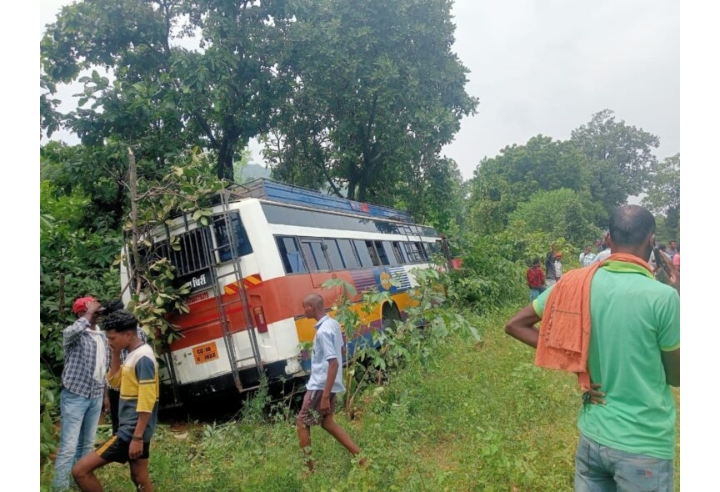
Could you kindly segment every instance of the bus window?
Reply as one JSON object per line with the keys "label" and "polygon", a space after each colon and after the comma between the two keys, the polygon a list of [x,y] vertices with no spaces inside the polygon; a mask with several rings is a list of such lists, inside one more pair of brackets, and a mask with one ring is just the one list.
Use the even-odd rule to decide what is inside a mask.
{"label": "bus window", "polygon": [[400,242],[396,241],[395,241],[393,242],[392,243],[392,248],[395,254],[396,259],[397,257],[398,264],[403,264],[407,263],[407,261],[403,253],[402,249],[400,245]]}
{"label": "bus window", "polygon": [[425,258],[424,253],[424,249],[422,249],[422,243],[416,242],[409,243],[409,242],[403,243],[408,258],[408,262],[412,263],[416,263],[423,262]]}
{"label": "bus window", "polygon": [[343,262],[343,260],[336,240],[332,239],[325,238],[323,241],[323,245],[332,270],[341,270],[346,268]]}
{"label": "bus window", "polygon": [[421,242],[416,242],[415,244],[420,255],[421,260],[419,261],[424,261],[428,260],[428,254],[425,248],[425,244]]}
{"label": "bus window", "polygon": [[234,255],[231,255],[230,248],[230,239],[227,233],[227,225],[224,217],[220,215],[213,217],[213,224],[218,250],[220,261],[227,261],[235,257],[243,256],[252,253],[252,249],[238,212],[234,211],[229,214],[231,227],[235,248]]}
{"label": "bus window", "polygon": [[330,270],[327,259],[324,253],[322,241],[320,239],[302,238],[301,243],[302,249],[311,271],[325,271]]}
{"label": "bus window", "polygon": [[428,242],[424,243],[425,248],[428,255],[429,256],[435,255],[441,253],[440,241],[435,241],[437,242]]}
{"label": "bus window", "polygon": [[365,241],[365,244],[369,254],[370,255],[373,266],[380,266],[381,264],[380,258],[374,246],[374,242],[367,240],[369,241]]}
{"label": "bus window", "polygon": [[374,241],[374,245],[378,255],[380,261],[382,265],[389,265],[390,263],[389,258],[388,260],[388,255],[386,252],[382,241]]}
{"label": "bus window", "polygon": [[337,241],[342,257],[343,262],[348,270],[349,269],[359,268],[360,266],[357,256],[350,240],[348,239],[338,239]]}
{"label": "bus window", "polygon": [[399,264],[393,245],[390,241],[383,241],[382,243],[384,251],[387,255],[387,258],[390,265],[394,266]]}
{"label": "bus window", "polygon": [[304,260],[298,246],[297,241],[294,237],[277,236],[276,241],[283,263],[286,273],[298,273],[307,272]]}
{"label": "bus window", "polygon": [[208,229],[202,228],[198,228],[182,234],[178,236],[179,243],[180,247],[179,251],[169,249],[169,258],[171,262],[177,269],[180,276],[188,275],[203,270],[209,266],[208,251],[205,241],[209,241],[208,236],[203,237],[203,233]]}
{"label": "bus window", "polygon": [[359,240],[353,240],[362,267],[369,267],[373,266],[373,261],[368,250],[368,247],[365,241]]}

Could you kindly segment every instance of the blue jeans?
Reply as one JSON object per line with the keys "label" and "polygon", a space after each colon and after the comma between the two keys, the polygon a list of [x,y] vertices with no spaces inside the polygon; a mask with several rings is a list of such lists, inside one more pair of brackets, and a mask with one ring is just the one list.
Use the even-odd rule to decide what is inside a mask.
{"label": "blue jeans", "polygon": [[531,287],[530,292],[530,302],[534,301],[540,294],[541,293],[540,289],[532,289]]}
{"label": "blue jeans", "polygon": [[80,396],[62,388],[60,398],[61,423],[60,440],[55,466],[53,485],[53,490],[64,490],[69,488],[71,470],[76,461],[93,449],[97,429],[103,403],[103,397],[93,398],[88,398]]}
{"label": "blue jeans", "polygon": [[647,491],[660,492],[674,492],[674,479],[673,460],[656,458],[645,455],[630,453],[607,447],[589,439],[581,434],[576,453],[575,492],[643,492]]}

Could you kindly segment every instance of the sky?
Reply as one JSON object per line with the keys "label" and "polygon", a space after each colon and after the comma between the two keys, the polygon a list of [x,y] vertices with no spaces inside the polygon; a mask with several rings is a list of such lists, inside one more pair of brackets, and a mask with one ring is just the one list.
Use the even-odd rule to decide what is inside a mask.
{"label": "sky", "polygon": [[[592,2],[584,0],[514,0],[510,2],[469,0],[456,0],[452,13],[456,27],[454,50],[469,71],[466,91],[479,99],[477,113],[463,119],[453,142],[443,148],[443,153],[456,161],[465,179],[471,178],[479,162],[485,157],[493,157],[508,145],[525,143],[533,136],[541,134],[558,139],[568,139],[572,130],[590,121],[592,115],[604,109],[614,110],[616,118],[658,136],[661,144],[655,153],[661,159],[680,152],[680,13],[678,0],[607,0]],[[71,2],[65,0],[40,0],[40,36],[45,25],[53,21],[61,6]],[[65,102],[64,110],[71,109],[72,94],[79,92],[77,86],[60,88],[59,98]],[[253,162],[262,163],[259,144],[252,142]],[[72,143],[78,140],[66,132],[59,132],[56,138]]]}

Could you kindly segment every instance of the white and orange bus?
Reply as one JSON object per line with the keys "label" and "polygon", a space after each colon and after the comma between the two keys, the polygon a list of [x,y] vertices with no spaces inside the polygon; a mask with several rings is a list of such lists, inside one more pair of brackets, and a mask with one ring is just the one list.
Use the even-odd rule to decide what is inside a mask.
{"label": "white and orange bus", "polygon": [[[403,318],[410,299],[408,290],[416,284],[411,269],[429,267],[429,255],[448,251],[443,240],[433,228],[415,224],[409,214],[390,208],[356,202],[264,179],[223,191],[221,204],[215,205],[209,226],[204,227],[192,219],[192,213],[179,217],[155,231],[150,239],[153,247],[144,251],[143,256],[167,257],[177,269],[180,283],[190,282],[189,314],[173,316],[170,321],[177,325],[182,336],[170,344],[161,376],[167,405],[195,402],[230,391],[243,391],[257,387],[262,372],[272,381],[304,376],[300,358],[300,342],[313,341],[314,321],[304,317],[301,301],[309,292],[316,292],[324,297],[328,307],[336,300],[338,291],[320,288],[327,279],[338,278],[354,286],[357,292],[354,302],[368,289],[389,290],[394,303],[385,303],[363,319],[363,326],[382,327],[383,321]],[[123,285],[130,281],[126,261],[121,261],[121,280]],[[167,239],[176,235],[180,245],[179,252],[170,247]],[[129,302],[129,289],[125,289],[124,302]]]}

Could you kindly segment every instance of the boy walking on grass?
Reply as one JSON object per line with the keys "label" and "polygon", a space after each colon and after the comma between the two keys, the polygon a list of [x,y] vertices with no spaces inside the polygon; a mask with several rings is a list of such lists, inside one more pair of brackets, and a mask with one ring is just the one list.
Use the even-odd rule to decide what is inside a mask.
{"label": "boy walking on grass", "polygon": [[[112,363],[107,376],[107,381],[111,386],[120,388],[118,411],[119,423],[117,432],[94,452],[87,453],[72,469],[72,474],[81,491],[86,492],[102,491],[103,487],[93,473],[96,469],[104,466],[111,462],[125,463],[129,461],[131,477],[138,491],[152,492],[153,488],[148,473],[148,465],[150,442],[157,422],[159,389],[158,367],[153,349],[138,337],[137,320],[131,313],[125,310],[119,310],[107,316],[102,326],[112,352]],[[127,350],[127,355],[121,366],[119,353],[123,350]]]}
{"label": "boy walking on grass", "polygon": [[[339,323],[325,313],[323,297],[314,293],[306,296],[303,302],[305,317],[317,320],[315,325],[316,333],[314,338],[311,371],[311,376],[306,386],[307,390],[304,397],[302,406],[297,418],[297,429],[300,445],[306,456],[306,463],[310,471],[314,471],[310,448],[311,443],[310,426],[319,424],[349,451],[354,456],[358,455],[360,450],[347,433],[333,419],[337,393],[346,391],[342,381],[342,352],[343,340]],[[366,459],[362,459],[359,465],[364,466]]]}

